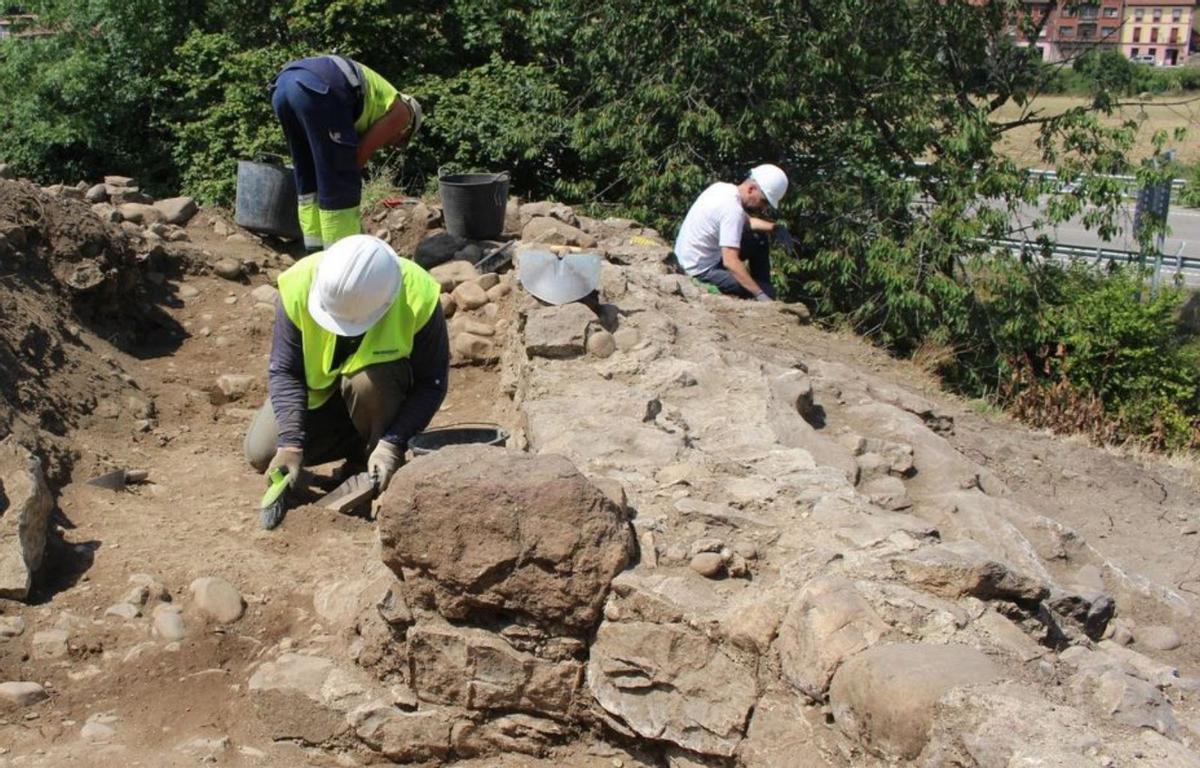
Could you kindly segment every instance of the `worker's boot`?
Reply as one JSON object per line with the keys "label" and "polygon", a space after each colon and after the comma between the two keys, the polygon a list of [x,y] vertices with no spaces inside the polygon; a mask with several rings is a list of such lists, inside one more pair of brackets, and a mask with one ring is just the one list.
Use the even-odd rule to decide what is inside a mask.
{"label": "worker's boot", "polygon": [[306,252],[313,253],[321,250],[323,246],[320,212],[314,194],[298,196],[298,216]]}
{"label": "worker's boot", "polygon": [[337,210],[320,210],[321,237],[325,248],[328,248],[342,238],[361,233],[360,213],[358,207]]}

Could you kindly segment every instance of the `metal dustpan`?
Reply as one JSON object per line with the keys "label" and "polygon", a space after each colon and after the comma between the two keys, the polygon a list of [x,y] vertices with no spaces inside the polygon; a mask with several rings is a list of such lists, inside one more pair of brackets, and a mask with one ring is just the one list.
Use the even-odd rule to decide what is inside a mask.
{"label": "metal dustpan", "polygon": [[595,252],[568,253],[561,258],[549,250],[535,249],[521,252],[518,277],[525,290],[545,302],[556,305],[578,301],[599,287],[601,278],[601,256]]}

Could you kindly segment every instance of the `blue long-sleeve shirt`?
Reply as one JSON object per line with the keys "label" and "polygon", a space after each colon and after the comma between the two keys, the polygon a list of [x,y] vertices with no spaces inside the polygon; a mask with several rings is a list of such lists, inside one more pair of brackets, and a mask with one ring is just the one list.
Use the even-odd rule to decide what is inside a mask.
{"label": "blue long-sleeve shirt", "polygon": [[[412,371],[413,383],[392,424],[384,433],[383,439],[402,448],[406,446],[409,439],[427,426],[444,400],[447,390],[450,356],[447,324],[439,303],[425,325],[415,334],[409,359]],[[268,390],[278,429],[278,446],[304,447],[305,442],[305,418],[308,395],[305,376],[301,331],[286,314],[282,302],[277,300],[272,343],[268,369]]]}

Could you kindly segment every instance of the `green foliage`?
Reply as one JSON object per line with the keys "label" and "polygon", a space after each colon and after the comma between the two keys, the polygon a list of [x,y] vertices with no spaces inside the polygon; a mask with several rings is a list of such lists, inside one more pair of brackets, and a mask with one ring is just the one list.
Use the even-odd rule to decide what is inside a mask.
{"label": "green foliage", "polygon": [[227,202],[232,201],[236,183],[237,159],[260,159],[271,155],[286,156],[287,147],[267,99],[267,83],[292,56],[291,52],[278,46],[242,50],[230,34],[194,31],[177,49],[177,64],[167,71],[166,80],[177,97],[165,117],[175,138],[170,153],[180,169],[184,189],[203,200]]}
{"label": "green foliage", "polygon": [[1096,49],[1082,54],[1067,67],[1056,64],[1045,64],[1045,71],[1048,79],[1044,90],[1048,93],[1068,93],[1083,94],[1108,93],[1131,96],[1147,93],[1158,95],[1200,90],[1200,69],[1189,67],[1163,68],[1129,60],[1118,49]]}
{"label": "green foliage", "polygon": [[495,58],[488,63],[450,77],[430,76],[415,82],[413,91],[429,114],[420,140],[406,158],[406,172],[417,177],[432,177],[442,165],[449,171],[509,170],[515,187],[533,194],[545,194],[553,188],[555,180],[571,173],[568,142],[567,98],[549,74],[536,65],[517,65]]}

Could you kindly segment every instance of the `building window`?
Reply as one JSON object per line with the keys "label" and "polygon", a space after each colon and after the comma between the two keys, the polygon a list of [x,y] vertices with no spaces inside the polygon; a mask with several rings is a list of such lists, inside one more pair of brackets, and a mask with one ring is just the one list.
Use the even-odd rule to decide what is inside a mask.
{"label": "building window", "polygon": [[1132,34],[1132,42],[1136,43],[1141,42],[1141,37],[1142,27],[1134,27]]}
{"label": "building window", "polygon": [[1106,26],[1102,28],[1102,33],[1103,37],[1107,38],[1111,38],[1115,36],[1117,31],[1115,27]]}
{"label": "building window", "polygon": [[1136,8],[1134,12],[1134,16],[1136,21],[1142,21],[1144,17],[1144,9],[1140,8]]}
{"label": "building window", "polygon": [[1103,14],[1105,18],[1116,18],[1118,15],[1118,9],[1115,7],[1105,7],[1103,10]]}
{"label": "building window", "polygon": [[1182,9],[1176,8],[1172,10],[1172,21],[1177,22],[1181,21]]}
{"label": "building window", "polygon": [[1097,18],[1099,11],[1098,7],[1093,5],[1089,5],[1080,7],[1080,17],[1086,19],[1092,19]]}
{"label": "building window", "polygon": [[1157,59],[1157,48],[1147,48],[1147,55]]}
{"label": "building window", "polygon": [[1135,58],[1139,55],[1139,51],[1140,49],[1135,47],[1131,49],[1131,58]]}
{"label": "building window", "polygon": [[1095,38],[1096,30],[1096,24],[1092,23],[1078,25],[1078,39],[1089,40]]}
{"label": "building window", "polygon": [[1068,26],[1059,26],[1060,37],[1065,38],[1069,38],[1074,37],[1074,27]]}
{"label": "building window", "polygon": [[1153,8],[1153,20],[1157,22],[1161,21],[1162,15],[1162,8]]}
{"label": "building window", "polygon": [[1178,43],[1178,28],[1170,28],[1169,41],[1171,43]]}
{"label": "building window", "polygon": [[1062,10],[1062,16],[1067,17],[1071,17],[1075,16],[1075,7],[1064,7]]}
{"label": "building window", "polygon": [[1150,31],[1150,35],[1149,42],[1158,42],[1159,36],[1159,27],[1152,27]]}

